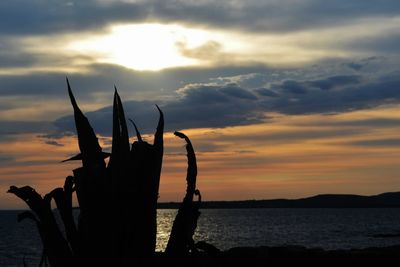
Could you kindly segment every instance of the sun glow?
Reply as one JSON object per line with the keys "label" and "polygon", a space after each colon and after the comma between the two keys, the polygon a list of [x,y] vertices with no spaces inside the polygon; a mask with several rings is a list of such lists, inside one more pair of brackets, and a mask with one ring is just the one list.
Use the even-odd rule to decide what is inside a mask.
{"label": "sun glow", "polygon": [[[348,27],[335,27],[327,29],[321,29],[314,31],[301,31],[285,34],[267,33],[260,35],[253,32],[245,32],[238,30],[190,28],[184,25],[170,24],[141,24],[115,25],[110,27],[107,33],[82,36],[76,42],[76,37],[69,36],[69,42],[64,48],[73,54],[88,56],[97,62],[115,64],[137,70],[149,70],[153,71],[177,67],[231,65],[244,65],[253,62],[274,66],[290,66],[303,65],[334,56],[341,58],[345,58],[355,54],[338,49],[334,44],[338,42],[331,36],[340,36],[347,40],[352,40],[355,31],[359,38],[366,36],[371,33],[360,30],[360,26],[356,24]],[[392,28],[385,26],[379,25],[372,29],[375,32],[387,30]],[[314,41],[315,36],[324,37]]]}
{"label": "sun glow", "polygon": [[125,25],[113,26],[109,34],[78,41],[69,44],[68,48],[82,53],[95,54],[97,58],[98,62],[116,64],[138,70],[158,70],[171,67],[188,66],[198,65],[199,61],[195,58],[185,57],[179,50],[179,44],[183,43],[190,47],[195,47],[207,41],[207,33],[202,30],[189,29],[176,25],[148,24],[138,24],[136,25]]}

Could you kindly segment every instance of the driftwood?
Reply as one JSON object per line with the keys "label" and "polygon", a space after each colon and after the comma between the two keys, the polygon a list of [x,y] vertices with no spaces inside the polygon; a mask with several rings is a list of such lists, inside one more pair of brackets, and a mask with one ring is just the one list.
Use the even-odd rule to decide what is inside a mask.
{"label": "driftwood", "polygon": [[[116,88],[114,94],[113,115],[112,152],[108,153],[102,151],[95,133],[88,120],[79,108],[67,79],[68,92],[73,109],[80,153],[66,160],[82,160],[82,167],[73,170],[73,175],[66,178],[64,186],[53,190],[42,198],[34,189],[28,186],[20,187],[11,186],[8,192],[12,193],[26,202],[31,210],[20,214],[17,220],[31,219],[36,222],[43,245],[44,254],[50,266],[148,266],[154,263],[157,223],[157,203],[163,155],[164,116],[160,108],[156,106],[159,112],[159,120],[152,145],[144,141],[133,121],[137,139],[133,144],[129,144],[129,135],[122,103]],[[174,132],[179,137],[185,139],[188,162],[186,195],[177,214],[166,250],[166,254],[176,256],[178,260],[180,255],[186,256],[196,251],[193,238],[199,216],[200,192],[196,188],[197,167],[194,149],[188,137],[182,133]],[[76,193],[80,210],[77,226],[72,213],[72,192]],[[63,229],[59,228],[50,205],[51,199],[54,199],[62,221]],[[198,202],[193,201],[194,195],[199,197]],[[110,156],[108,164],[104,160]]]}

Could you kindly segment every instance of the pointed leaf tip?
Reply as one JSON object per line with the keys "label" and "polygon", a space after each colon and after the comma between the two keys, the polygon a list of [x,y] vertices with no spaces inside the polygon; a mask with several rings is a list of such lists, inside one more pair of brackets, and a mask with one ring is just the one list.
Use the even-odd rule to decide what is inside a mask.
{"label": "pointed leaf tip", "polygon": [[164,123],[164,116],[162,111],[157,104],[155,105],[159,112],[159,119],[158,124],[156,130],[154,141],[154,145],[157,147],[161,148],[161,152],[163,148],[163,141]]}
{"label": "pointed leaf tip", "polygon": [[133,120],[129,118],[129,120],[133,125],[135,129],[138,141],[141,142],[143,141],[140,133],[136,125]]}
{"label": "pointed leaf tip", "polygon": [[160,115],[159,120],[158,127],[159,127],[163,128],[164,126],[164,116],[163,112],[156,103],[155,105],[159,112],[159,117]]}
{"label": "pointed leaf tip", "polygon": [[72,106],[73,106],[74,110],[77,109],[79,109],[74,96],[72,92],[72,91],[68,78],[66,78],[67,85],[68,89],[68,92]]}

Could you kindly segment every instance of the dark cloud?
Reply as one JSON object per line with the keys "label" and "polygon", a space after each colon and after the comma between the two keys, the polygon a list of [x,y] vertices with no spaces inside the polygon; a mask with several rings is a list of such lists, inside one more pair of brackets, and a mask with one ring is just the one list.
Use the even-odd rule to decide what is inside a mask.
{"label": "dark cloud", "polygon": [[[325,114],[346,112],[352,110],[371,108],[388,103],[400,103],[400,80],[399,72],[384,68],[385,64],[380,64],[381,60],[373,57],[351,62],[363,64],[362,71],[346,73],[350,69],[341,62],[336,62],[333,67],[316,66],[309,69],[271,69],[264,66],[241,66],[210,68],[178,68],[165,70],[161,72],[139,72],[108,64],[93,65],[89,73],[79,74],[75,73],[69,76],[72,87],[78,102],[98,133],[109,135],[111,131],[112,110],[109,106],[90,112],[86,107],[86,103],[112,103],[113,85],[117,85],[128,117],[133,119],[144,133],[153,133],[159,117],[154,105],[158,104],[165,111],[168,130],[203,127],[223,127],[259,123],[269,119],[264,115],[269,113],[295,114]],[[14,109],[18,103],[17,98],[23,97],[33,103],[37,101],[56,101],[65,100],[64,110],[70,106],[66,91],[65,76],[60,73],[38,73],[29,75],[1,76],[0,92],[4,97],[0,109]],[[54,125],[58,130],[53,132],[48,122],[18,122],[6,121],[0,122],[2,135],[24,132],[47,133],[52,140],[75,132],[75,127],[71,116],[65,116],[54,121]],[[263,83],[262,87],[253,87]]]}
{"label": "dark cloud", "polygon": [[[376,107],[383,104],[400,102],[400,79],[382,77],[368,83],[360,82],[363,78],[356,76],[333,76],[317,80],[331,83],[331,87],[342,85],[341,90],[326,90],[326,88],[307,88],[306,85],[316,81],[283,81],[280,85],[272,84],[281,90],[279,94],[271,96],[271,89],[257,90],[259,97],[252,93],[255,90],[243,88],[236,84],[229,83],[224,85],[206,84],[189,84],[178,90],[178,98],[159,103],[166,115],[167,130],[173,130],[189,128],[214,127],[221,127],[259,123],[267,120],[266,113],[275,112],[289,115],[308,114],[329,114]],[[153,132],[158,119],[158,115],[154,107],[155,103],[148,101],[125,101],[124,106],[128,117],[133,118],[144,132]],[[96,111],[86,113],[96,129],[99,133],[109,135],[111,131],[112,110],[110,106]],[[64,131],[75,131],[72,116],[68,116],[56,120],[55,125]],[[360,126],[369,124],[378,127],[383,124],[391,124],[396,123],[391,120],[376,121],[375,120],[354,122]],[[298,85],[305,89],[300,93],[296,91]]]}
{"label": "dark cloud", "polygon": [[[311,88],[316,88],[322,90],[329,90],[334,88],[341,87],[349,85],[357,84],[361,82],[361,76],[357,75],[335,75],[337,76],[326,77],[322,79],[314,80],[299,81],[293,80],[286,80],[279,83],[275,83],[270,86],[273,89],[277,91],[283,91],[283,93],[295,94],[296,95],[307,94]],[[272,96],[274,91],[269,90],[268,92],[263,89],[260,90],[262,91],[258,90],[260,94],[268,96]]]}
{"label": "dark cloud", "polygon": [[[156,103],[148,101],[125,101],[124,104],[124,108],[127,118],[132,118],[143,133],[149,133],[154,131],[157,125],[158,117],[158,112],[155,106]],[[96,132],[100,134],[105,134],[109,135],[111,131],[112,127],[112,108],[113,107],[109,106],[98,110],[90,112],[85,112],[91,123]],[[75,126],[73,116],[66,116],[59,119],[54,122],[55,126],[68,132],[75,132]],[[47,136],[52,138],[54,134],[58,137],[58,133],[54,133]],[[84,111],[83,107],[80,108]]]}
{"label": "dark cloud", "polygon": [[16,158],[15,157],[3,154],[0,154],[0,166],[6,166],[10,164],[11,163],[15,162]]}
{"label": "dark cloud", "polygon": [[360,51],[372,53],[391,55],[400,53],[400,48],[398,44],[400,43],[400,31],[398,28],[397,32],[386,32],[388,33],[378,35],[373,37],[365,38],[361,41],[359,39],[350,41],[345,45],[345,48],[350,49],[354,51]]}
{"label": "dark cloud", "polygon": [[22,51],[16,52],[18,51],[11,51],[7,50],[2,47],[0,47],[3,50],[0,50],[0,68],[6,68],[23,67],[27,67],[32,66],[38,62],[37,58],[33,54],[21,52]]}
{"label": "dark cloud", "polygon": [[64,137],[70,137],[75,135],[75,133],[71,131],[72,132],[66,131],[62,131],[64,132],[52,132],[48,134],[42,134],[37,136],[38,138],[49,139],[60,139]]}
{"label": "dark cloud", "polygon": [[275,84],[271,86],[272,88],[277,90],[284,91],[284,93],[295,94],[306,94],[308,89],[307,90],[307,86],[304,83],[292,80],[285,80],[284,82],[277,84]]}
{"label": "dark cloud", "polygon": [[389,103],[398,103],[400,99],[400,92],[398,89],[400,85],[400,79],[396,80],[380,81],[379,80],[366,84],[361,84],[357,86],[350,86],[338,91],[322,90],[313,91],[310,93],[299,95],[294,99],[283,96],[278,98],[274,101],[266,100],[263,104],[266,110],[271,110],[287,114],[301,114],[342,112],[375,107],[382,104]]}
{"label": "dark cloud", "polygon": [[269,77],[264,74],[258,73],[254,73],[246,75],[241,75],[239,80],[238,83],[242,86],[246,88],[256,88],[265,86],[265,85],[268,81]]}
{"label": "dark cloud", "polygon": [[275,32],[300,30],[301,29],[330,26],[337,24],[347,25],[349,21],[367,17],[386,17],[397,15],[400,9],[400,3],[395,0],[383,0],[378,3],[373,1],[351,2],[343,0],[326,2],[316,0],[288,1],[262,1],[252,0],[240,4],[236,1],[174,1],[154,0],[129,2],[119,1],[97,1],[93,0],[79,1],[53,1],[49,0],[31,1],[27,0],[23,1],[3,0],[0,4],[0,34],[40,34],[89,30],[98,30],[113,23],[142,22],[182,23],[224,28],[240,28],[253,31],[271,31]]}
{"label": "dark cloud", "polygon": [[364,65],[356,62],[351,62],[349,63],[345,63],[345,67],[346,66],[354,70],[358,71],[362,69],[363,66]]}
{"label": "dark cloud", "polygon": [[[389,118],[381,117],[376,117],[369,119],[354,119],[341,121],[335,120],[330,120],[328,116],[324,121],[318,121],[318,126],[339,127],[357,127],[362,128],[369,127],[373,129],[376,128],[385,128],[400,127],[400,119]],[[314,121],[310,122],[295,122],[292,124],[299,126],[311,126],[316,125]]]}
{"label": "dark cloud", "polygon": [[269,89],[265,88],[260,88],[253,90],[259,94],[259,95],[264,96],[273,97],[277,97],[278,95],[277,93]]}
{"label": "dark cloud", "polygon": [[225,86],[220,88],[219,91],[230,96],[246,99],[255,100],[257,99],[257,97],[249,91],[241,88],[236,84],[229,84]]}
{"label": "dark cloud", "polygon": [[255,96],[245,89],[230,84],[221,86],[196,84],[198,85],[187,86],[179,91],[181,97],[178,101],[169,103],[164,107],[166,114],[170,113],[170,120],[178,129],[189,127],[221,127],[237,125],[249,124],[263,120],[264,118],[261,111],[255,108],[258,102]]}
{"label": "dark cloud", "polygon": [[367,126],[380,128],[385,127],[399,127],[400,125],[400,119],[379,118],[374,118],[372,119],[354,120],[347,122],[337,122],[334,124],[345,126],[345,125],[352,126]]}
{"label": "dark cloud", "polygon": [[[247,90],[231,84],[224,86],[197,84],[192,84],[178,90],[179,98],[165,103],[158,103],[161,107],[166,115],[166,122],[167,130],[175,130],[184,128],[207,127],[221,127],[239,125],[244,125],[262,121],[265,117],[260,110],[254,108],[257,103],[257,99],[254,94]],[[158,115],[153,102],[147,101],[125,101],[124,108],[128,118],[132,118],[143,132],[153,132],[157,123]],[[112,107],[108,107],[92,112],[88,112],[87,115],[98,133],[109,134],[111,130],[112,111]],[[72,115],[58,119],[54,124],[62,130],[75,131]]]}
{"label": "dark cloud", "polygon": [[350,145],[368,147],[399,147],[400,145],[400,139],[374,139],[372,140],[363,140],[351,142],[346,144]]}
{"label": "dark cloud", "polygon": [[161,99],[165,96],[169,96],[178,88],[185,84],[192,83],[205,83],[220,76],[232,76],[242,74],[258,72],[264,73],[270,70],[264,66],[230,66],[214,68],[175,68],[167,69],[161,72],[145,71],[136,71],[119,66],[110,64],[94,64],[89,67],[89,72],[71,74],[58,72],[44,72],[19,75],[0,75],[1,82],[0,87],[0,94],[3,96],[28,96],[32,98],[38,98],[43,99],[44,96],[48,99],[56,98],[61,99],[66,97],[66,88],[65,77],[67,74],[72,86],[81,101],[93,100],[94,95],[103,92],[109,92],[112,99],[113,85],[117,86],[122,95],[128,95],[132,98],[136,97],[157,98]]}
{"label": "dark cloud", "polygon": [[46,144],[54,146],[58,146],[61,147],[65,145],[63,144],[53,140],[47,140],[49,141],[45,141],[45,145]]}
{"label": "dark cloud", "polygon": [[360,76],[354,75],[336,75],[338,76],[327,77],[329,78],[318,80],[311,81],[310,80],[309,85],[313,87],[316,87],[322,90],[328,90],[339,86],[343,86],[347,85],[360,83]]}
{"label": "dark cloud", "polygon": [[79,1],[71,1],[67,0],[61,1],[42,0],[36,1],[31,1],[27,0],[23,1],[4,0],[0,2],[0,33],[10,35],[39,34],[93,30],[101,30],[101,28],[112,23],[143,20],[150,14],[151,5],[147,5],[131,3],[115,2],[111,4],[102,4],[98,1],[93,0]]}
{"label": "dark cloud", "polygon": [[34,122],[28,121],[0,121],[0,135],[2,139],[4,134],[5,135],[10,135],[26,133],[36,133],[49,132],[53,130],[54,130],[54,126],[51,122],[45,121],[32,121]]}

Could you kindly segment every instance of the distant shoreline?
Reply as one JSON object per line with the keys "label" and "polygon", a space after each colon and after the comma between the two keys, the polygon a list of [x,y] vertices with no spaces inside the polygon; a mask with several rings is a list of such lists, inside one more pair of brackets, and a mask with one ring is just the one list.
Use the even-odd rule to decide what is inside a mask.
{"label": "distant shoreline", "polygon": [[[259,200],[244,200],[222,201],[202,201],[200,208],[203,209],[241,209],[264,208],[400,208],[400,192],[388,192],[380,194],[369,196],[346,194],[323,194],[305,198],[297,199],[281,199]],[[162,202],[157,204],[157,209],[178,209],[180,205],[180,202]],[[2,209],[2,211],[24,210],[22,209]]]}
{"label": "distant shoreline", "polygon": [[[201,203],[201,209],[235,209],[246,208],[244,209],[253,208],[400,208],[400,192],[390,192],[377,195],[369,196],[338,194],[327,194],[298,199],[282,199],[260,200],[250,200],[228,201],[205,201]],[[158,209],[175,209],[179,208],[180,203],[176,202],[164,202],[162,203],[158,203]]]}

